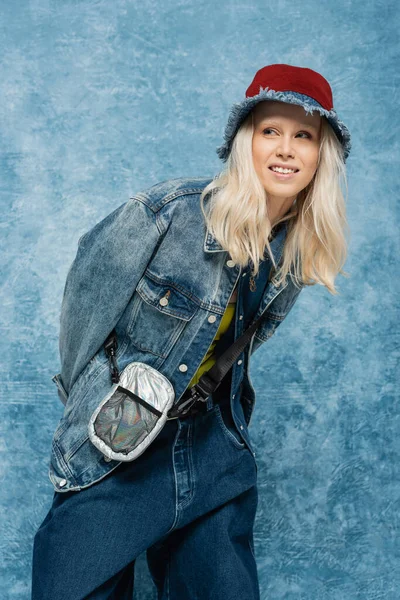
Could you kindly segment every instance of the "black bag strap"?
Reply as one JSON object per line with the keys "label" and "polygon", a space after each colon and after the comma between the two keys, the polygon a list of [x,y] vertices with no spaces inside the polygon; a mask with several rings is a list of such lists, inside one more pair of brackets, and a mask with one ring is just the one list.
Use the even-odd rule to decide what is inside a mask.
{"label": "black bag strap", "polygon": [[[206,402],[209,396],[219,387],[235,361],[251,340],[253,334],[261,323],[263,316],[262,314],[257,320],[253,321],[249,327],[242,334],[242,335],[229,345],[228,337],[234,340],[235,323],[234,319],[229,329],[219,341],[215,349],[217,358],[213,366],[199,378],[198,383],[186,390],[177,403],[172,407],[168,413],[169,417],[175,417],[187,414],[193,405]],[[266,262],[262,261],[258,275],[259,280],[255,290],[252,290],[250,305],[244,309],[252,314],[256,314],[261,301],[264,295],[267,284],[272,278],[276,271],[267,258]],[[255,265],[250,259],[249,264],[250,271]],[[222,346],[222,353],[218,350],[218,346]]]}
{"label": "black bag strap", "polygon": [[206,402],[209,396],[213,394],[220,384],[236,360],[251,340],[253,334],[261,323],[263,316],[262,314],[258,319],[251,324],[223,353],[217,360],[210,369],[202,374],[198,382],[188,390],[189,396],[185,393],[175,405],[169,411],[168,416],[172,417],[186,414],[196,401]]}

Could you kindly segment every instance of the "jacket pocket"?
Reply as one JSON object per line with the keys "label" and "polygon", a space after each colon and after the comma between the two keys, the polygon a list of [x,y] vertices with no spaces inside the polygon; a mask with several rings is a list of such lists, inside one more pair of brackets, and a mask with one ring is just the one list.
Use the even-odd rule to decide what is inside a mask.
{"label": "jacket pocket", "polygon": [[61,374],[59,373],[54,375],[51,379],[56,384],[57,388],[58,395],[63,405],[66,405],[68,399],[68,395],[65,389],[61,378]]}
{"label": "jacket pocket", "polygon": [[127,332],[133,344],[140,350],[151,353],[160,357],[166,358],[187,324],[200,307],[186,293],[178,289],[172,284],[157,281],[146,274],[141,279],[137,285],[132,304],[132,309]]}

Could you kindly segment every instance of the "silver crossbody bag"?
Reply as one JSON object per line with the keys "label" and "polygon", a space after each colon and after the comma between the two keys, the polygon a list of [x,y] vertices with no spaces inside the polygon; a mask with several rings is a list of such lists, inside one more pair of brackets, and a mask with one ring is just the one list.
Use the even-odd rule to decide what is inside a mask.
{"label": "silver crossbody bag", "polygon": [[132,362],[126,366],[119,376],[119,382],[113,384],[110,390],[90,417],[88,430],[91,441],[107,458],[122,461],[132,461],[145,451],[162,429],[168,417],[167,413],[173,404],[175,396],[173,387],[169,380],[161,373],[149,365],[139,362]]}

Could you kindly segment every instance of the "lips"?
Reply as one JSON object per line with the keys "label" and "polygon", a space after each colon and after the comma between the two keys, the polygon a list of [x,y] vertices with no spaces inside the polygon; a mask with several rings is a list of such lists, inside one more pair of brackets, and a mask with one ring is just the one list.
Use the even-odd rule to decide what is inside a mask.
{"label": "lips", "polygon": [[281,173],[277,171],[273,171],[271,167],[269,167],[273,176],[276,181],[280,181],[282,182],[287,181],[291,181],[299,171],[298,169],[296,172],[291,171],[287,173]]}

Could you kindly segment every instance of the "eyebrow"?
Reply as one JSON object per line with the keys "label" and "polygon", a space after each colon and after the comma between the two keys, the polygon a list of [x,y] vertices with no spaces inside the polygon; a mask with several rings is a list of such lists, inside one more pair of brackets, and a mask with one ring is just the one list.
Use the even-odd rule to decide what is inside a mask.
{"label": "eyebrow", "polygon": [[[278,125],[280,124],[277,122],[272,120],[272,118],[268,117],[264,117],[261,121],[261,123],[264,123],[266,121],[270,122],[271,124],[279,126]],[[303,127],[313,129],[316,131],[319,129],[315,126],[311,124],[308,124],[300,123],[300,126]]]}

